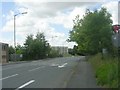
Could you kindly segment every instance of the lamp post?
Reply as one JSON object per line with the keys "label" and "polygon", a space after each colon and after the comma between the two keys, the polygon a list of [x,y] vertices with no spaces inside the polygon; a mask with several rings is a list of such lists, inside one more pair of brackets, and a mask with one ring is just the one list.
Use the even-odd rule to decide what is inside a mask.
{"label": "lamp post", "polygon": [[65,42],[67,41],[63,41],[63,56],[65,53]]}
{"label": "lamp post", "polygon": [[[56,36],[52,36],[51,39],[53,42],[54,40],[54,38],[59,36],[54,35]],[[54,48],[54,45],[53,47],[51,43],[51,47],[53,50],[57,50]]]}
{"label": "lamp post", "polygon": [[52,37],[52,42],[54,38],[59,36],[52,36],[51,39]]}
{"label": "lamp post", "polygon": [[14,42],[15,54],[15,62],[16,60],[16,16],[20,15],[21,14],[27,14],[27,12],[22,12],[24,13],[19,13],[14,15]]}

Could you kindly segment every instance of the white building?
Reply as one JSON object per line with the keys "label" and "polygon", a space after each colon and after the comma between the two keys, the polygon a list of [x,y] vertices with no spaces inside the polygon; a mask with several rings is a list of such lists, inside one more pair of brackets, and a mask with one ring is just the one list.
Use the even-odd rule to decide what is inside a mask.
{"label": "white building", "polygon": [[67,54],[68,52],[68,47],[62,46],[52,46],[52,49],[58,51],[60,55],[61,54],[64,55],[62,54]]}
{"label": "white building", "polygon": [[7,63],[9,59],[9,53],[8,48],[9,50],[8,46],[9,45],[5,43],[1,43],[0,41],[0,63]]}

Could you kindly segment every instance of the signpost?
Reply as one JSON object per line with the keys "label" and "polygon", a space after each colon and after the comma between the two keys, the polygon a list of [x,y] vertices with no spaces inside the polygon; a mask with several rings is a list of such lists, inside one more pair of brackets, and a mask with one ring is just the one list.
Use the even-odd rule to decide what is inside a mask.
{"label": "signpost", "polygon": [[118,48],[118,57],[120,54],[120,25],[113,25],[113,29],[114,33],[113,38],[113,42],[114,46]]}

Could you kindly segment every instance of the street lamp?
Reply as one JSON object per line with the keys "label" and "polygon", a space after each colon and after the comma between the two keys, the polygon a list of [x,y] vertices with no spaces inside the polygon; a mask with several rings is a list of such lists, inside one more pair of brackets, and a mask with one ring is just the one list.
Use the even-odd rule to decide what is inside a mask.
{"label": "street lamp", "polygon": [[52,36],[52,41],[54,37],[59,37],[57,36]]}
{"label": "street lamp", "polygon": [[20,15],[21,14],[27,14],[27,12],[24,12],[16,14],[14,16],[14,42],[15,54],[15,61],[16,59],[16,16]]}
{"label": "street lamp", "polygon": [[52,38],[52,42],[55,37],[59,37],[55,35],[55,36],[50,37]]}

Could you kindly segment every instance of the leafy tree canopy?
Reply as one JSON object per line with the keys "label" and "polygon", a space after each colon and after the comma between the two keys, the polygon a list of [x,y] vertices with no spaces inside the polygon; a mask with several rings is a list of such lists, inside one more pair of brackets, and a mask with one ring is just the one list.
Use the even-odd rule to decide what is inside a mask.
{"label": "leafy tree canopy", "polygon": [[101,48],[107,48],[109,51],[111,48],[112,42],[111,40],[112,30],[111,26],[112,28],[112,20],[109,18],[111,18],[111,14],[105,9],[107,8],[102,8],[99,10],[93,11],[95,12],[88,10],[90,9],[87,9],[85,14],[81,20],[79,17],[79,15],[77,15],[75,19],[74,18],[73,23],[74,23],[72,31],[70,31],[70,34],[69,41],[75,41],[78,45],[78,51],[84,53],[94,54],[99,52],[103,49]]}
{"label": "leafy tree canopy", "polygon": [[45,37],[43,33],[40,33],[38,32],[35,38],[36,39],[34,39],[32,34],[27,36],[27,37],[24,44],[25,45],[25,49],[24,54],[26,58],[31,59],[36,59],[45,58],[48,54],[50,50],[50,46],[49,45],[45,39]]}

